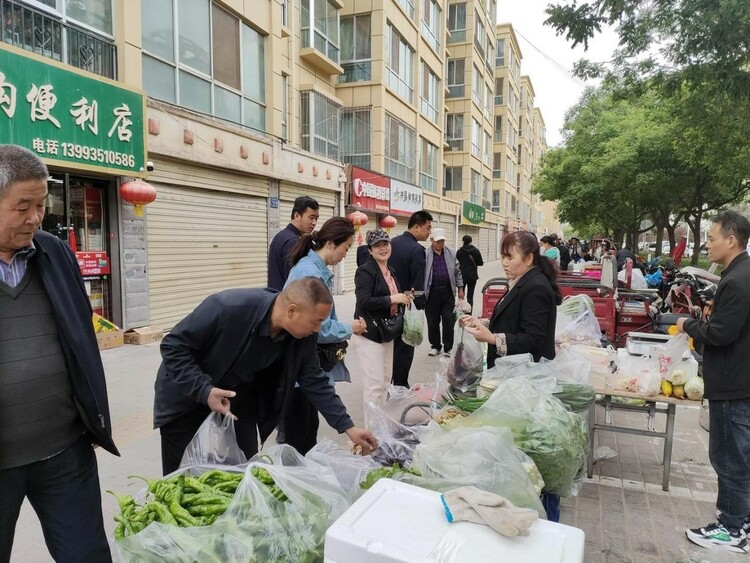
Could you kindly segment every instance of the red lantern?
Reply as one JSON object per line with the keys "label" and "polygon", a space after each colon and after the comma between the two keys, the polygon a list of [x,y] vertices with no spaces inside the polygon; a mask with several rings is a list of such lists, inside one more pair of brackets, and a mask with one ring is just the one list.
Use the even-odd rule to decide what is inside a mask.
{"label": "red lantern", "polygon": [[366,214],[360,211],[355,211],[350,213],[347,217],[352,223],[357,233],[357,240],[359,246],[363,243],[363,238],[361,233],[360,228],[368,223],[368,218]]}
{"label": "red lantern", "polygon": [[143,206],[152,202],[156,199],[157,193],[155,188],[150,184],[139,179],[135,179],[121,184],[119,191],[123,200],[134,205],[134,215],[140,217],[144,216]]}
{"label": "red lantern", "polygon": [[380,227],[386,230],[386,231],[390,236],[390,230],[397,225],[397,219],[391,215],[387,215],[380,218],[379,225]]}

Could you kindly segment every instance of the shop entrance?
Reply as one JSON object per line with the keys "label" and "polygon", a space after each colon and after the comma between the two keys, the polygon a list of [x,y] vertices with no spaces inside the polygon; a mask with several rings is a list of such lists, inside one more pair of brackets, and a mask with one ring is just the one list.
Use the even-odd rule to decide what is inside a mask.
{"label": "shop entrance", "polygon": [[108,196],[114,181],[79,176],[65,173],[51,172],[48,187],[49,193],[46,212],[42,228],[66,242],[76,254],[92,307],[93,311],[109,320],[113,320],[113,313],[111,273],[111,253],[109,237]]}

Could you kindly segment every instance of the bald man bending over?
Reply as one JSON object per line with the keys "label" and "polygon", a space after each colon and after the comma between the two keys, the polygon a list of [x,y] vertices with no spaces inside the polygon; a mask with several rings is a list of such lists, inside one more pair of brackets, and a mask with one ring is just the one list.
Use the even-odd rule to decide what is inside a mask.
{"label": "bald man bending over", "polygon": [[212,295],[173,328],[161,343],[162,363],[158,371],[155,387],[154,426],[161,431],[163,473],[167,474],[177,469],[186,447],[201,424],[211,411],[234,415],[238,443],[248,458],[258,452],[258,434],[263,444],[286,411],[295,380],[330,426],[340,433],[344,432],[368,454],[378,446],[370,431],[355,427],[335,389],[320,367],[316,350],[317,333],[332,309],[332,295],[318,278],[306,277],[289,284],[281,293],[268,289],[231,289]]}

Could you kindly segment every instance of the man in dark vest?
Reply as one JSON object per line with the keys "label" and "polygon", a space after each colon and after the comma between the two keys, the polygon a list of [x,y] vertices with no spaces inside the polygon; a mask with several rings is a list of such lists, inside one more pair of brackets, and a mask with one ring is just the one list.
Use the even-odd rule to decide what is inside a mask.
{"label": "man in dark vest", "polygon": [[110,562],[111,556],[104,529],[97,463],[92,444],[96,443],[115,455],[119,455],[111,437],[111,427],[104,373],[92,323],[92,311],[75,255],[65,243],[53,235],[40,231],[46,205],[48,172],[44,163],[31,151],[14,145],[0,145],[0,484],[0,561],[10,561],[16,524],[24,498],[28,498],[39,518],[50,555],[55,561],[76,562]]}

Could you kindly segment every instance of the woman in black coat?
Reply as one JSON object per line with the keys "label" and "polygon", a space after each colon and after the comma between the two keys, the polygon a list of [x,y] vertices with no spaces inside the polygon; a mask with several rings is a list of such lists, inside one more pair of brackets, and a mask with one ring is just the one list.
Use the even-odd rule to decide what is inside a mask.
{"label": "woman in black coat", "polygon": [[478,340],[489,344],[487,363],[488,367],[493,367],[497,358],[501,356],[530,353],[537,362],[543,357],[550,359],[555,358],[555,330],[557,306],[563,301],[557,283],[558,269],[555,262],[540,254],[540,246],[535,236],[530,232],[520,231],[509,234],[503,240],[501,246],[502,263],[509,282],[509,291],[496,305],[487,328],[480,320],[468,316],[461,319],[462,323]]}

